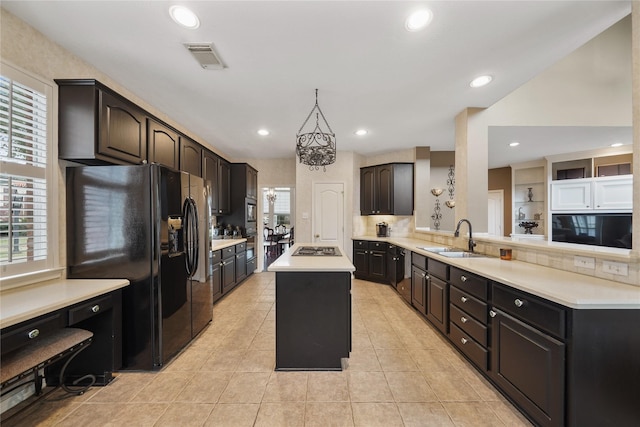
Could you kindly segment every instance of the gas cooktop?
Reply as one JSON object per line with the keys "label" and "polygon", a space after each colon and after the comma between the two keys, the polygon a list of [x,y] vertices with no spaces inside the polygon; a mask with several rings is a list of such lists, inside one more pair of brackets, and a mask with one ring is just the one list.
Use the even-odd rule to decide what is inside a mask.
{"label": "gas cooktop", "polygon": [[292,256],[341,256],[340,250],[336,247],[326,247],[306,246],[302,246],[295,250]]}

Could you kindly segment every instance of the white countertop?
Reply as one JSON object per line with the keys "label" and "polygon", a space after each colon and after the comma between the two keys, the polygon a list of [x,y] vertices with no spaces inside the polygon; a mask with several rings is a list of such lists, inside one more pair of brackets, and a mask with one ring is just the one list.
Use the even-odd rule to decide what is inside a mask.
{"label": "white countertop", "polygon": [[342,248],[338,247],[341,256],[292,256],[296,249],[302,246],[327,247],[337,245],[324,245],[308,243],[297,243],[288,249],[268,267],[268,271],[279,272],[308,272],[315,271],[354,272],[355,268]]}
{"label": "white countertop", "polygon": [[2,291],[0,295],[0,328],[5,328],[50,312],[75,304],[129,285],[129,281],[125,279],[59,279]]}
{"label": "white countertop", "polygon": [[222,249],[227,247],[236,245],[243,242],[245,242],[248,240],[245,238],[238,238],[234,239],[217,239],[211,240],[210,250],[214,251]]}
{"label": "white countertop", "polygon": [[444,245],[423,240],[399,237],[381,238],[367,236],[353,237],[353,240],[384,241],[441,261],[517,289],[539,296],[567,307],[579,309],[640,309],[640,287],[538,265],[515,260],[507,261],[494,257],[462,258],[450,258],[420,249],[417,247],[442,247]]}

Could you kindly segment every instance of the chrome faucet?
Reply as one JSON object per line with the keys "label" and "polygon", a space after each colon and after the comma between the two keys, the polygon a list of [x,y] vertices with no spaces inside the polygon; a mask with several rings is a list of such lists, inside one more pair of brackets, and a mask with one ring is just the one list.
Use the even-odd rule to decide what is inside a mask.
{"label": "chrome faucet", "polygon": [[472,226],[469,220],[464,218],[457,223],[456,229],[454,233],[454,237],[459,237],[459,233],[460,227],[463,222],[465,222],[468,224],[469,232],[469,240],[468,245],[470,253],[471,252],[473,252],[476,245],[476,244],[472,238]]}

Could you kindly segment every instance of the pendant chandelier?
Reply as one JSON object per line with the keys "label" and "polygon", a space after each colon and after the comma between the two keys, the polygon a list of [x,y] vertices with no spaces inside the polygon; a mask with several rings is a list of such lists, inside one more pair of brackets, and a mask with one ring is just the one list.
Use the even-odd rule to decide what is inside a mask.
{"label": "pendant chandelier", "polygon": [[[335,135],[331,129],[318,104],[318,89],[316,89],[316,101],[314,106],[296,135],[296,153],[299,158],[300,163],[308,165],[310,170],[318,170],[321,166],[326,172],[326,166],[334,163],[336,159],[336,142]],[[315,111],[316,117],[316,123],[315,127],[312,131],[303,133],[304,128],[314,112]],[[324,132],[320,127],[319,118],[322,117],[324,124],[329,132]]]}

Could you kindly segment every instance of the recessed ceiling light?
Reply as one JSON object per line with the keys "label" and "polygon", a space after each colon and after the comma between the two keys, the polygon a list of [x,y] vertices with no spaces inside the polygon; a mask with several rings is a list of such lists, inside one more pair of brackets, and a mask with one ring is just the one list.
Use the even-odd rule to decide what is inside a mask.
{"label": "recessed ceiling light", "polygon": [[270,134],[270,132],[266,129],[259,129],[257,132],[258,134],[262,136],[266,136]]}
{"label": "recessed ceiling light", "polygon": [[177,23],[187,28],[191,29],[195,29],[199,27],[199,20],[195,13],[189,9],[183,6],[175,5],[170,8],[169,12],[173,20]]}
{"label": "recessed ceiling light", "polygon": [[469,83],[472,88],[476,88],[481,87],[486,85],[492,81],[492,76],[488,75],[484,75],[476,78]]}
{"label": "recessed ceiling light", "polygon": [[519,145],[520,143],[515,141],[513,142],[512,142],[508,145],[511,147],[515,147]]}
{"label": "recessed ceiling light", "polygon": [[623,145],[622,143],[619,142],[611,144],[611,147],[619,147]]}
{"label": "recessed ceiling light", "polygon": [[432,11],[428,9],[421,9],[414,12],[406,19],[405,23],[405,27],[407,30],[412,32],[420,30],[426,27],[431,21],[433,17]]}
{"label": "recessed ceiling light", "polygon": [[360,129],[354,132],[354,133],[359,136],[363,136],[367,134],[369,132],[365,129]]}

